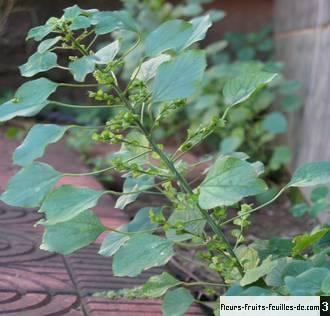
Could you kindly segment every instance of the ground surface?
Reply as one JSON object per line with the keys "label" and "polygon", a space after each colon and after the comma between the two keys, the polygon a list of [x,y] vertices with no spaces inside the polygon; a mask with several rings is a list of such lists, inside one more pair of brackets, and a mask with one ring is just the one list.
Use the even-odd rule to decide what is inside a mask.
{"label": "ground surface", "polygon": [[[135,286],[142,283],[153,274],[159,273],[161,269],[153,269],[141,275],[138,279],[113,277],[111,271],[111,259],[97,255],[98,245],[94,245],[67,257],[46,252],[39,249],[42,233],[41,229],[33,226],[39,215],[32,210],[12,208],[0,203],[0,315],[31,316],[62,315],[79,316],[83,315],[106,316],[161,315],[161,303],[156,300],[111,300],[93,297],[94,292]],[[61,145],[56,144],[51,146],[47,152],[44,160],[61,172],[82,173],[88,171],[76,153]],[[11,165],[11,154],[19,143],[5,138],[0,129],[0,192],[3,191],[8,180],[18,169]],[[115,227],[127,221],[127,216],[123,213],[114,209],[112,200],[109,196],[103,198],[95,210],[104,223]],[[67,183],[99,189],[101,185],[92,177],[63,178],[61,183]],[[200,309],[194,305],[187,315],[201,315]]]}

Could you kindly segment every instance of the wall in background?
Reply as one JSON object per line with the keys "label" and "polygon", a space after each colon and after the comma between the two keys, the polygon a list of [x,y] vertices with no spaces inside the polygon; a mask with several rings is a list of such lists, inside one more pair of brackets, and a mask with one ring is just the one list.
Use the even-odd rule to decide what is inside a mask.
{"label": "wall in background", "polygon": [[288,78],[299,80],[303,86],[303,92],[306,102],[299,114],[295,113],[290,117],[288,140],[289,144],[295,149],[295,158],[291,167],[295,167],[303,163],[318,160],[330,160],[330,0],[274,0],[274,16],[275,34],[278,58],[286,63],[286,74]]}

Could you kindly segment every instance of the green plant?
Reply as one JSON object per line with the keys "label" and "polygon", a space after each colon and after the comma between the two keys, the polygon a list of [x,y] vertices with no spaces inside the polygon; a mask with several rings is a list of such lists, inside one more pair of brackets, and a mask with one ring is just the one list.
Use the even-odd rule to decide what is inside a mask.
{"label": "green plant", "polygon": [[[14,97],[0,106],[0,121],[6,121],[16,116],[32,116],[49,104],[87,111],[92,108],[116,109],[117,113],[109,118],[105,126],[60,126],[52,124],[36,124],[14,153],[13,163],[23,167],[9,182],[6,191],[2,193],[1,200],[10,205],[21,207],[40,207],[39,212],[45,217],[37,223],[45,227],[41,249],[67,255],[94,242],[100,234],[106,233],[99,252],[103,256],[113,256],[112,268],[115,275],[135,277],[150,267],[165,265],[172,257],[180,255],[180,248],[196,248],[198,255],[194,260],[204,263],[217,277],[217,281],[204,280],[196,282],[182,281],[166,272],[150,278],[146,284],[136,288],[102,294],[112,296],[164,298],[163,315],[173,315],[173,305],[177,314],[183,314],[195,299],[190,291],[198,286],[207,297],[214,299],[228,288],[227,295],[304,295],[329,294],[330,271],[327,260],[329,227],[317,227],[312,233],[296,236],[293,240],[276,238],[266,241],[258,241],[251,244],[245,241],[244,232],[251,223],[251,214],[267,206],[290,187],[306,187],[330,182],[330,162],[325,161],[309,163],[299,168],[293,175],[291,180],[272,199],[261,205],[245,204],[244,198],[265,192],[268,186],[260,177],[263,168],[261,162],[249,162],[247,155],[236,153],[214,157],[213,165],[204,170],[202,184],[193,186],[185,177],[195,165],[184,163],[180,158],[182,154],[196,147],[217,130],[225,130],[227,116],[275,78],[276,74],[260,71],[249,71],[228,80],[223,89],[223,98],[227,109],[220,115],[215,115],[207,124],[188,131],[186,138],[173,155],[163,150],[164,146],[155,141],[153,134],[168,115],[188,106],[187,100],[201,85],[206,64],[205,51],[190,48],[194,43],[203,39],[211,23],[208,16],[199,17],[192,22],[173,20],[164,23],[148,34],[141,34],[139,26],[126,11],[101,12],[97,10],[82,10],[77,5],[64,10],[62,18],[50,18],[45,25],[31,29],[27,38],[41,41],[36,52],[20,69],[23,76],[29,77],[52,68],[70,71],[75,83],[57,83],[43,77],[26,82],[17,91]],[[123,192],[101,191],[67,185],[53,189],[57,181],[65,175],[78,176],[83,175],[63,173],[44,163],[34,161],[41,156],[48,145],[57,141],[70,129],[95,129],[94,139],[106,143],[121,144],[121,149],[113,155],[108,167],[88,174],[98,174],[115,169],[126,175]],[[165,195],[169,203],[141,208],[129,224],[118,227],[105,227],[91,210],[105,193],[119,196],[116,206],[123,209],[138,198],[141,193]],[[124,51],[117,40],[97,51],[93,51],[93,41],[88,41],[89,35],[107,35],[118,29],[136,34],[136,44]],[[69,105],[49,98],[58,88],[90,89],[89,95],[94,105]],[[124,58],[140,45],[144,47],[145,55],[139,60],[128,82],[119,82],[116,78],[123,66]],[[67,49],[71,55],[66,66],[57,65],[56,49]],[[94,83],[85,83],[86,75],[93,75]],[[232,209],[238,214],[230,218],[228,209]],[[216,309],[217,303],[203,302]],[[180,305],[173,304],[180,299]]]}
{"label": "green plant", "polygon": [[[297,93],[300,85],[295,81],[287,81],[281,73],[284,65],[273,60],[273,45],[270,26],[257,33],[231,33],[225,34],[224,40],[216,41],[206,46],[207,57],[210,67],[206,72],[200,93],[193,94],[188,102],[192,105],[188,108],[169,116],[163,123],[163,128],[158,129],[155,136],[158,140],[170,138],[172,143],[173,135],[179,136],[186,127],[194,129],[200,125],[208,122],[212,117],[223,112],[226,108],[221,91],[228,80],[242,73],[253,71],[277,72],[278,76],[267,88],[256,93],[238,108],[232,110],[228,115],[226,130],[213,133],[206,143],[208,147],[223,154],[227,154],[237,151],[245,152],[253,159],[262,161],[265,165],[265,174],[268,176],[281,168],[292,160],[292,153],[290,148],[283,145],[273,146],[277,136],[287,131],[287,120],[284,113],[296,111],[302,104],[301,99]],[[167,2],[163,0],[153,1],[122,1],[125,7],[137,20],[143,32],[151,32],[156,26],[170,19],[185,18],[192,18],[204,11],[203,4],[213,1],[204,1],[188,0],[176,5]],[[143,56],[143,47],[141,46],[125,58],[125,65],[120,77],[127,80],[134,69],[136,60]],[[134,37],[122,37],[120,31],[114,35],[123,41],[123,47],[130,47],[133,43]],[[225,16],[224,12],[219,10],[206,11],[213,17],[212,21],[218,21]],[[106,165],[108,161],[107,156],[93,161],[98,165]],[[276,110],[272,110],[276,104]]]}

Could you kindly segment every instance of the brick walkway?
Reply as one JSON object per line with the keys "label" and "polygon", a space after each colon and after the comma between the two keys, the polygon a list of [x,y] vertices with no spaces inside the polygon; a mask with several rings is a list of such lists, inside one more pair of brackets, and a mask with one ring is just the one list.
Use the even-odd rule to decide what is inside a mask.
{"label": "brick walkway", "polygon": [[[39,249],[42,234],[41,227],[32,227],[39,215],[36,211],[9,207],[0,203],[0,315],[31,316],[62,315],[79,316],[83,315],[100,316],[106,316],[161,315],[161,303],[156,300],[111,300],[93,297],[92,293],[96,291],[110,290],[134,286],[142,283],[153,274],[162,272],[159,268],[149,270],[141,275],[138,279],[128,278],[119,278],[112,276],[111,267],[111,259],[97,255],[98,245],[93,245],[67,257],[49,253]],[[49,147],[44,161],[49,163],[56,169],[63,172],[80,173],[88,171],[77,154],[61,145],[56,144]],[[18,143],[0,136],[0,191],[3,191],[8,180],[17,170],[11,163],[11,155]],[[102,222],[115,227],[129,220],[124,213],[113,208],[113,202],[110,196],[105,196],[94,210],[101,217]],[[99,189],[103,187],[92,177],[75,177],[73,178],[62,178],[61,183],[69,183]],[[196,305],[189,310],[189,315],[203,315]]]}

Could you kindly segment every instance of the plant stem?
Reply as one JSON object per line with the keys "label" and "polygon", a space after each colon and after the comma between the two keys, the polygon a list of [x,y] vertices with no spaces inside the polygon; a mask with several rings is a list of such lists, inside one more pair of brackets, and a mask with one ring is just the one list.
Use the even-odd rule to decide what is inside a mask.
{"label": "plant stem", "polygon": [[[85,173],[76,174],[74,173],[64,173],[63,176],[86,176],[98,174],[107,171],[111,170],[115,168],[116,167],[112,166],[103,169],[91,172]],[[150,150],[139,154],[131,158],[124,161],[123,163],[127,163],[132,161],[146,154],[151,152]]]}
{"label": "plant stem", "polygon": [[204,285],[207,286],[224,287],[230,287],[230,285],[226,284],[214,283],[199,281],[201,282],[190,282],[192,283],[187,282],[183,282],[183,285],[188,286]]}
{"label": "plant stem", "polygon": [[[135,122],[147,139],[152,148],[166,165],[174,176],[175,176],[178,182],[186,192],[191,195],[195,195],[192,189],[186,180],[176,168],[172,161],[169,159],[153,140],[152,137],[146,129],[137,118]],[[198,209],[210,226],[213,231],[227,246],[227,250],[231,256],[235,261],[240,274],[243,276],[244,275],[244,271],[237,256],[236,255],[231,245],[222,231],[218,226],[211,216],[208,211],[202,208],[197,204],[196,205]],[[117,85],[116,90],[118,95],[122,101],[126,106],[128,110],[134,113],[132,106],[121,92],[119,87]]]}
{"label": "plant stem", "polygon": [[114,108],[123,107],[123,105],[79,105],[69,104],[57,101],[49,100],[49,104],[52,104],[64,107],[84,109],[89,109],[93,108],[94,109],[103,108],[107,108],[109,109]]}

